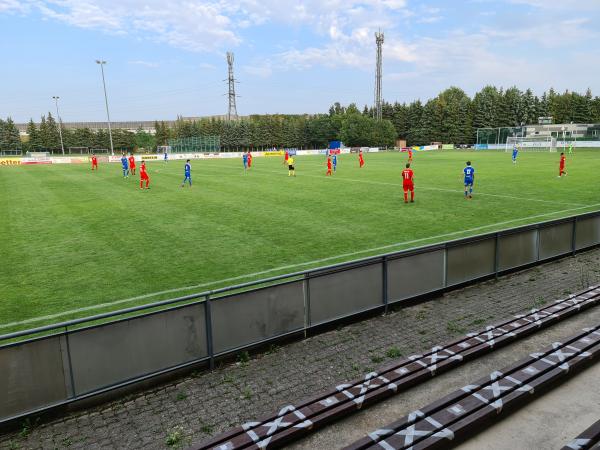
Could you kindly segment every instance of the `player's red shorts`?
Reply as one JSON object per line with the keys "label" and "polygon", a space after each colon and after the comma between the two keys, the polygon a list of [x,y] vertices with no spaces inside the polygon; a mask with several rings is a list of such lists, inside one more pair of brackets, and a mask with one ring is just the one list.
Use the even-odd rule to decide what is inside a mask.
{"label": "player's red shorts", "polygon": [[414,189],[414,184],[411,180],[410,182],[403,182],[403,188],[404,192],[411,191],[415,190]]}
{"label": "player's red shorts", "polygon": [[139,175],[141,176],[141,180],[147,180],[149,179],[148,175],[144,173],[144,174]]}

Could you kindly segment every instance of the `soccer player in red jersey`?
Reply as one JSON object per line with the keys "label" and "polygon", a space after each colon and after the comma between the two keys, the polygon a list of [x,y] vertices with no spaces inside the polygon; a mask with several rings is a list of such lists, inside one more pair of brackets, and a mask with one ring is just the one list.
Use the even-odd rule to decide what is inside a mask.
{"label": "soccer player in red jersey", "polygon": [[331,157],[328,156],[327,159],[327,169],[326,176],[331,176],[332,174],[332,164]]}
{"label": "soccer player in red jersey", "polygon": [[146,189],[149,189],[149,182],[150,182],[146,169],[145,161],[142,160],[141,166],[140,169],[140,189],[143,189],[143,183],[145,179],[146,185]]}
{"label": "soccer player in red jersey", "polygon": [[411,194],[411,202],[414,202],[414,173],[412,169],[410,169],[410,163],[406,163],[406,168],[402,172],[403,184],[404,198],[404,202],[408,204],[408,190]]}
{"label": "soccer player in red jersey", "polygon": [[563,173],[566,177],[567,173],[565,169],[566,161],[566,157],[563,152],[561,152],[560,157],[559,169],[559,173],[558,177],[561,178],[563,175]]}
{"label": "soccer player in red jersey", "polygon": [[408,152],[408,162],[411,163],[413,159],[413,154],[412,149],[409,149]]}
{"label": "soccer player in red jersey", "polygon": [[129,163],[130,174],[135,175],[136,173],[136,166],[135,159],[133,155],[134,154],[130,154],[129,159],[128,157]]}
{"label": "soccer player in red jersey", "polygon": [[93,154],[91,158],[92,166],[92,170],[98,170],[98,162],[97,158],[95,154]]}
{"label": "soccer player in red jersey", "polygon": [[361,169],[364,165],[365,164],[363,154],[361,149],[359,152],[359,166]]}
{"label": "soccer player in red jersey", "polygon": [[250,151],[248,151],[248,168],[251,168],[252,164],[252,155]]}
{"label": "soccer player in red jersey", "polygon": [[287,167],[288,163],[289,155],[288,151],[285,151],[284,160],[284,165],[286,165]]}

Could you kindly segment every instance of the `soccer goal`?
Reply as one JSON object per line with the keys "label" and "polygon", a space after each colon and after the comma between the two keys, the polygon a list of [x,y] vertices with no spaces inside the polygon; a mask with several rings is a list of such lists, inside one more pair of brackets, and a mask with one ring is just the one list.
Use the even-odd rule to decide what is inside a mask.
{"label": "soccer goal", "polygon": [[40,160],[44,160],[48,159],[49,156],[49,152],[33,152],[29,151],[25,154],[28,158]]}
{"label": "soccer goal", "polygon": [[505,150],[507,152],[512,151],[513,147],[516,145],[519,151],[525,151],[529,152],[534,151],[542,151],[557,152],[557,141],[556,137],[550,136],[534,136],[509,136],[506,141]]}

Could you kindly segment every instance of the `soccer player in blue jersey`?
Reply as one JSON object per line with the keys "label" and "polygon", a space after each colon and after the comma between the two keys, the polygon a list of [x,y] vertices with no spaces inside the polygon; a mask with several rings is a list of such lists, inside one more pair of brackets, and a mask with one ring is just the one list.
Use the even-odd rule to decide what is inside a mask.
{"label": "soccer player in blue jersey", "polygon": [[333,169],[334,173],[336,171],[337,163],[337,156],[335,153],[332,158]]}
{"label": "soccer player in blue jersey", "polygon": [[129,173],[128,160],[125,154],[123,154],[121,160],[123,173],[123,177],[126,178],[128,177]]}
{"label": "soccer player in blue jersey", "polygon": [[517,145],[516,144],[513,146],[512,157],[512,161],[515,165],[516,163],[516,162],[519,150],[518,149]]}
{"label": "soccer player in blue jersey", "polygon": [[168,153],[166,150],[164,153],[164,162],[167,163],[168,161]]}
{"label": "soccer player in blue jersey", "polygon": [[472,195],[474,179],[475,169],[471,166],[471,162],[467,160],[466,166],[463,170],[464,176],[464,183],[465,189],[464,193],[465,195],[465,199],[472,199]]}
{"label": "soccer player in blue jersey", "polygon": [[185,175],[183,182],[181,186],[182,188],[186,185],[185,184],[187,180],[189,183],[190,189],[192,185],[191,174],[191,166],[190,161],[191,160],[187,159],[184,169],[184,177]]}
{"label": "soccer player in blue jersey", "polygon": [[248,153],[243,153],[242,160],[243,158],[243,164],[245,172],[246,172],[248,164]]}

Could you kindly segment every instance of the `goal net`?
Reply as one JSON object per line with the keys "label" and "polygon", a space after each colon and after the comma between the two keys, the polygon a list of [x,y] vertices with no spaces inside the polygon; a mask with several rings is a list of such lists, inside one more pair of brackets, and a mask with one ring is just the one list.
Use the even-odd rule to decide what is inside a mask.
{"label": "goal net", "polygon": [[505,149],[506,153],[512,150],[515,145],[520,151],[542,151],[557,152],[557,141],[556,137],[550,136],[509,136],[507,139]]}
{"label": "goal net", "polygon": [[28,151],[26,154],[27,157],[33,159],[40,160],[44,160],[48,159],[49,155],[49,153],[47,152],[35,152]]}

